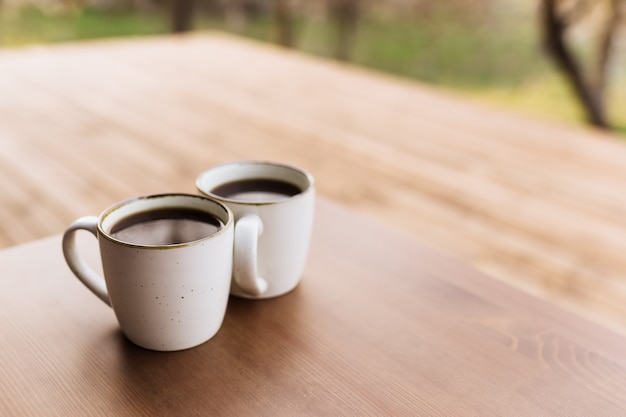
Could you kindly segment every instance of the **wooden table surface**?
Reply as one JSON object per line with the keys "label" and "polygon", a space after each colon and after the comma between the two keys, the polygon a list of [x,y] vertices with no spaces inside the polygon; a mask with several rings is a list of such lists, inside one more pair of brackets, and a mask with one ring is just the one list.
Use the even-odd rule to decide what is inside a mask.
{"label": "wooden table surface", "polygon": [[[516,416],[613,417],[626,415],[626,338],[490,278],[406,235],[320,199],[311,251],[302,283],[290,294],[264,302],[231,298],[223,327],[213,339],[194,349],[171,353],[153,352],[134,346],[121,335],[112,311],[78,282],[63,261],[59,235],[0,251],[0,416],[166,416],[207,415],[256,416],[338,415],[355,416]],[[85,235],[83,248],[97,264],[96,240]]]}
{"label": "wooden table surface", "polygon": [[626,147],[622,138],[586,129],[539,120],[481,106],[438,89],[226,35],[212,33],[189,36],[125,39],[0,51],[0,248],[59,233],[77,216],[98,213],[112,203],[135,195],[167,191],[193,191],[196,174],[213,165],[239,159],[271,159],[302,166],[316,175],[319,194],[370,218],[404,230],[464,260],[492,276],[584,314],[626,333],[626,220]]}

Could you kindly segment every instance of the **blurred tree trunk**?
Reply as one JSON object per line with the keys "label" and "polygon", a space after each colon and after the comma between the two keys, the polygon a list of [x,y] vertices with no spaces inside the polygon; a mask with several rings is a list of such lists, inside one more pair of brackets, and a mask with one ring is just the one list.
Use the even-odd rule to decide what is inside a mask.
{"label": "blurred tree trunk", "polygon": [[598,56],[598,62],[596,70],[596,79],[595,81],[596,87],[603,96],[605,94],[608,76],[609,65],[614,47],[614,41],[620,25],[623,21],[624,15],[624,8],[625,2],[622,0],[610,0],[609,4],[610,10],[610,14],[609,19],[601,35],[600,40]]}
{"label": "blurred tree trunk", "polygon": [[541,21],[544,43],[549,55],[568,80],[581,104],[590,123],[595,126],[606,129],[610,128],[606,115],[605,105],[608,63],[612,54],[615,35],[623,15],[623,0],[610,0],[609,17],[604,28],[598,47],[598,56],[595,65],[595,74],[588,75],[584,72],[583,67],[566,41],[566,31],[570,25],[588,11],[590,6],[597,4],[581,0],[574,2],[565,2],[557,0],[543,0],[541,10]]}
{"label": "blurred tree trunk", "polygon": [[84,8],[83,0],[64,0],[62,4],[64,5],[66,9],[71,11],[76,12],[83,10]]}
{"label": "blurred tree trunk", "polygon": [[292,6],[290,0],[273,0],[273,10],[276,26],[276,42],[280,45],[286,47],[294,47],[294,20]]}
{"label": "blurred tree trunk", "polygon": [[244,0],[223,0],[224,13],[225,11],[226,24],[229,30],[238,33],[240,33],[244,31],[247,25],[248,20],[245,8]]}
{"label": "blurred tree trunk", "polygon": [[356,35],[356,31],[361,7],[360,0],[329,0],[329,13],[332,20],[334,21],[336,30],[335,58],[345,61],[349,59]]}
{"label": "blurred tree trunk", "polygon": [[155,0],[131,0],[130,3],[130,9],[133,10],[140,12],[151,12],[157,9],[157,4],[156,6]]}
{"label": "blurred tree trunk", "polygon": [[194,6],[194,0],[174,0],[172,7],[172,32],[177,33],[185,32],[191,30],[192,26],[192,22]]}
{"label": "blurred tree trunk", "polygon": [[224,13],[227,27],[230,31],[238,33],[244,33],[250,20],[262,14],[266,13],[269,9],[270,0],[209,0],[213,1],[215,6],[219,6],[213,8],[215,13],[219,8]]}

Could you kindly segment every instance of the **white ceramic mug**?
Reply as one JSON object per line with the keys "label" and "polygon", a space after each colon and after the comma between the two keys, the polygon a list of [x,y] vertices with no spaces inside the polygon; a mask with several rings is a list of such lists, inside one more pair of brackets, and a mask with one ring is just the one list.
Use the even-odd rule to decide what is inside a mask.
{"label": "white ceramic mug", "polygon": [[[89,216],[78,219],[68,227],[63,236],[63,251],[67,264],[77,277],[95,294],[113,309],[123,332],[133,343],[148,349],[164,351],[182,350],[196,346],[212,338],[218,331],[223,321],[227,305],[231,278],[234,231],[233,216],[229,209],[221,203],[198,195],[176,194],[162,194],[135,198],[121,202],[105,210],[99,217]],[[161,210],[181,208],[205,213],[219,220],[221,225],[215,233],[190,241],[169,244],[131,243],[112,234],[112,229],[130,216]],[[93,271],[81,258],[75,237],[78,230],[86,230],[96,236],[99,245],[104,277]]]}
{"label": "white ceramic mug", "polygon": [[[300,281],[305,265],[313,226],[315,193],[314,180],[311,174],[299,168],[278,163],[254,161],[244,161],[225,164],[209,169],[198,176],[196,186],[201,193],[224,203],[231,209],[235,217],[235,246],[231,294],[242,297],[258,299],[280,296],[294,289]],[[279,193],[259,198],[254,189],[248,189],[249,193],[230,195],[222,190],[225,186],[249,181],[252,186],[259,181],[275,181],[286,183],[295,190],[290,196]],[[262,186],[258,191],[264,191]]]}

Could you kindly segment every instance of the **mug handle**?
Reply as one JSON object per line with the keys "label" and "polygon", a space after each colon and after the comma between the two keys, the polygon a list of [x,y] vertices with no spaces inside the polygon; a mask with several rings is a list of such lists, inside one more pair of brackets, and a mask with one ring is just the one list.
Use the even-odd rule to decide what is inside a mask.
{"label": "mug handle", "polygon": [[62,243],[63,253],[66,261],[69,267],[79,280],[90,290],[104,302],[108,305],[111,306],[104,278],[93,270],[78,254],[75,237],[78,230],[85,230],[91,233],[97,238],[98,234],[97,230],[98,218],[94,216],[86,216],[78,219],[71,224],[66,230],[63,236]]}
{"label": "mug handle", "polygon": [[234,261],[233,276],[236,283],[242,291],[252,296],[259,296],[266,292],[268,287],[267,281],[258,275],[257,267],[258,251],[258,240],[263,231],[263,224],[260,218],[253,214],[249,214],[242,217],[237,221],[235,229],[234,250]]}

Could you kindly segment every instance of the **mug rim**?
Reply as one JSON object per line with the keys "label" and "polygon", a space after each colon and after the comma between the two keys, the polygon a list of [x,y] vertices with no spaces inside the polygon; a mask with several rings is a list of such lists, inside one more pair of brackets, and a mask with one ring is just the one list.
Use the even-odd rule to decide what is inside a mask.
{"label": "mug rim", "polygon": [[[197,190],[204,196],[231,204],[239,204],[249,206],[264,206],[284,203],[303,197],[311,191],[315,186],[315,180],[312,174],[305,169],[292,165],[286,163],[262,160],[244,160],[242,161],[234,161],[221,164],[214,166],[203,171],[197,176],[195,185]],[[307,186],[301,190],[298,194],[284,198],[266,201],[249,201],[221,196],[208,190],[204,190],[202,186],[202,179],[206,177],[211,171],[216,171],[231,166],[252,166],[250,165],[265,166],[269,166],[287,169],[297,173],[305,178]],[[218,185],[223,185],[223,182]]]}
{"label": "mug rim", "polygon": [[[211,239],[216,238],[227,232],[227,231],[234,223],[234,215],[228,206],[220,201],[203,195],[184,193],[157,193],[132,197],[113,204],[104,210],[98,217],[97,226],[98,234],[104,238],[116,244],[139,249],[145,249],[160,250],[175,249],[202,244]],[[203,200],[219,207],[226,213],[228,219],[218,231],[210,235],[193,241],[171,244],[141,244],[129,242],[118,239],[111,235],[110,231],[106,231],[103,224],[109,215],[121,208],[137,202],[150,200],[163,199],[168,197]],[[213,216],[218,217],[214,212],[205,211]],[[143,210],[139,210],[132,213],[135,214]],[[182,207],[173,205],[170,207]]]}

